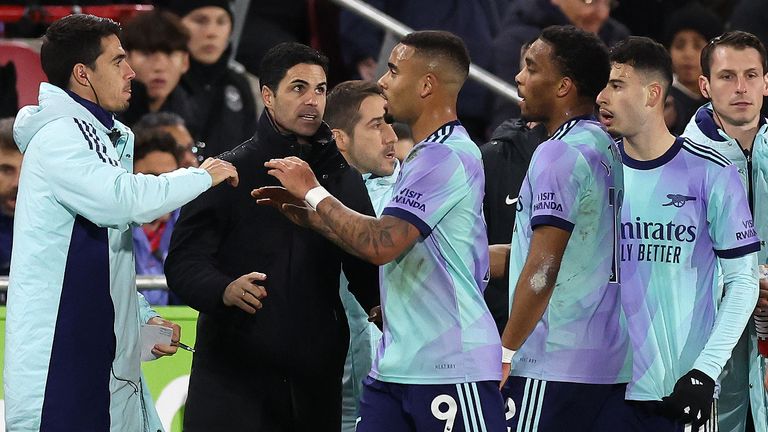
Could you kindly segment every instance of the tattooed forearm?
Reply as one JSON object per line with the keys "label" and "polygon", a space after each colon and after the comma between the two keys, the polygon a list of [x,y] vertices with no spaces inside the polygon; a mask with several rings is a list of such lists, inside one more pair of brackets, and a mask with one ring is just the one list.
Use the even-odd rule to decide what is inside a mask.
{"label": "tattooed forearm", "polygon": [[334,234],[336,238],[322,233],[348,252],[370,262],[378,264],[388,262],[398,256],[411,245],[416,233],[415,228],[409,223],[394,217],[384,217],[380,219],[359,214],[345,207],[339,201],[326,199],[318,208],[318,212],[325,224]]}

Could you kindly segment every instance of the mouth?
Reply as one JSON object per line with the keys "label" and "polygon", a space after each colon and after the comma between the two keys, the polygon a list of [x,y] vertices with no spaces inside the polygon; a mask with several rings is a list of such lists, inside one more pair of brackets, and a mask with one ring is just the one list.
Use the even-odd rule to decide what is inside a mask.
{"label": "mouth", "polygon": [[165,85],[167,81],[165,79],[161,79],[157,78],[159,79],[154,79],[150,80],[150,87],[157,88],[157,87],[161,87]]}
{"label": "mouth", "polygon": [[386,152],[384,156],[386,160],[391,160],[395,158],[395,153],[394,148]]}
{"label": "mouth", "polygon": [[735,101],[737,102],[733,102],[729,105],[741,108],[745,108],[750,106],[753,105],[751,102],[743,101]]}
{"label": "mouth", "polygon": [[315,112],[311,112],[309,113],[303,113],[299,115],[299,119],[310,122],[314,122],[319,118],[319,114]]}
{"label": "mouth", "polygon": [[603,125],[607,126],[611,125],[614,118],[614,115],[609,111],[602,108],[599,111],[599,119]]}

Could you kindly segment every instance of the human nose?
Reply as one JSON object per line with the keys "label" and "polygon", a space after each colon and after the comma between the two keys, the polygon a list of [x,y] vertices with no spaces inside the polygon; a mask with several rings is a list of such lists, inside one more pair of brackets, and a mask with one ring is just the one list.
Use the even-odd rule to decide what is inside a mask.
{"label": "human nose", "polygon": [[384,131],[382,135],[382,140],[384,145],[389,145],[393,144],[397,142],[398,138],[391,125],[384,123]]}
{"label": "human nose", "polygon": [[605,89],[604,89],[597,95],[596,99],[596,103],[601,106],[607,104],[607,99],[605,96]]}
{"label": "human nose", "polygon": [[746,84],[746,80],[742,77],[738,77],[737,81],[737,85],[736,92],[742,94],[746,93],[747,89]]}
{"label": "human nose", "polygon": [[135,78],[136,74],[135,72],[128,63],[129,62],[125,61],[122,63],[125,65],[125,69],[124,74],[125,75],[127,80],[129,81]]}

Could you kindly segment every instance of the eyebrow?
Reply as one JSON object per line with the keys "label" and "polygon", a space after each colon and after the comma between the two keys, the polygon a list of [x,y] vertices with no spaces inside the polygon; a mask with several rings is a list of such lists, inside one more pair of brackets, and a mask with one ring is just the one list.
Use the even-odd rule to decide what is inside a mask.
{"label": "eyebrow", "polygon": [[618,78],[614,79],[609,79],[608,83],[611,84],[622,83],[622,84],[626,82],[622,79]]}
{"label": "eyebrow", "polygon": [[123,53],[121,54],[117,54],[114,58],[113,56],[112,62],[115,62],[126,59],[127,57],[127,55]]}
{"label": "eyebrow", "polygon": [[[292,80],[289,84],[301,84],[309,86],[309,82],[308,82],[305,80],[297,78],[297,79]],[[327,86],[327,82],[323,81],[323,82],[318,83],[316,87],[325,86]]]}
{"label": "eyebrow", "polygon": [[387,65],[389,69],[396,71],[398,70],[398,67],[392,63],[390,62],[388,62]]}
{"label": "eyebrow", "polygon": [[383,122],[384,120],[384,115],[380,116],[378,116],[373,118],[366,123],[369,125],[381,121]]}
{"label": "eyebrow", "polygon": [[[717,74],[724,73],[729,73],[738,74],[738,71],[731,69],[726,68],[716,71]],[[743,72],[757,72],[759,68],[755,67],[751,67],[749,68],[742,71]]]}

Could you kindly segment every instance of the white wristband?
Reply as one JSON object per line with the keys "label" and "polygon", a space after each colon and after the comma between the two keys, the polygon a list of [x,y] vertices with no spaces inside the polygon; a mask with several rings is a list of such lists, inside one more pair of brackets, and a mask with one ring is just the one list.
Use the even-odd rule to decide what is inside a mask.
{"label": "white wristband", "polygon": [[321,201],[331,195],[325,188],[321,186],[317,186],[307,192],[304,198],[305,202],[315,211]]}
{"label": "white wristband", "polygon": [[516,350],[512,350],[502,346],[502,363],[509,363],[511,364],[513,358],[517,351]]}

